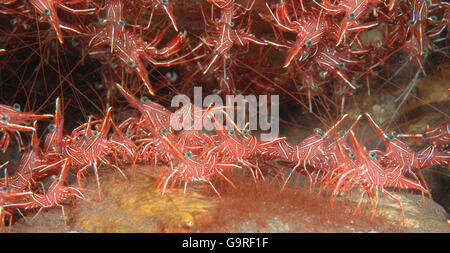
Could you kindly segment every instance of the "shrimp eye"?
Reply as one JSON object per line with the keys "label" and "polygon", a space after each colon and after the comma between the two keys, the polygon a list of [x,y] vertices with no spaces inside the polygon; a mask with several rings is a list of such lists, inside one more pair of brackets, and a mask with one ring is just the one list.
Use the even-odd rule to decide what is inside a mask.
{"label": "shrimp eye", "polygon": [[355,158],[355,155],[353,153],[349,153],[348,155],[350,159],[351,157],[351,159]]}
{"label": "shrimp eye", "polygon": [[388,141],[392,141],[394,138],[394,136],[393,135],[389,135],[386,137]]}
{"label": "shrimp eye", "polygon": [[148,97],[144,96],[143,95],[140,99],[140,102],[143,103],[147,103],[149,101]]}
{"label": "shrimp eye", "polygon": [[99,136],[99,132],[98,131],[94,131],[93,134],[94,137],[98,137]]}
{"label": "shrimp eye", "polygon": [[12,104],[14,105],[12,106],[15,111],[20,111],[20,109],[21,109],[19,104],[15,103],[16,104]]}
{"label": "shrimp eye", "polygon": [[218,23],[220,22],[220,18],[215,18],[215,22]]}
{"label": "shrimp eye", "polygon": [[319,137],[324,138],[325,138],[326,134],[325,132],[321,131],[319,132],[318,133]]}
{"label": "shrimp eye", "polygon": [[347,133],[347,131],[343,130],[341,131],[339,131],[339,133],[341,136],[345,136]]}
{"label": "shrimp eye", "polygon": [[245,129],[243,130],[242,131],[243,135],[246,135],[250,133],[250,130],[246,129]]}
{"label": "shrimp eye", "polygon": [[321,71],[320,70],[319,75],[321,78],[325,78],[325,72]]}
{"label": "shrimp eye", "polygon": [[305,46],[309,47],[310,46],[312,45],[312,40],[308,40],[305,42]]}
{"label": "shrimp eye", "polygon": [[392,136],[397,137],[398,135],[399,134],[395,131],[392,131],[391,135],[392,133]]}
{"label": "shrimp eye", "polygon": [[119,26],[124,27],[125,25],[125,21],[121,20],[118,22]]}
{"label": "shrimp eye", "polygon": [[423,134],[420,136],[424,139],[427,139],[428,137],[428,135],[427,134]]}
{"label": "shrimp eye", "polygon": [[178,74],[175,72],[167,72],[165,76],[171,81],[174,82],[178,79]]}
{"label": "shrimp eye", "polygon": [[356,16],[355,15],[354,13],[350,13],[348,17],[351,19],[352,19]]}
{"label": "shrimp eye", "polygon": [[160,130],[161,135],[162,134],[166,134],[167,133],[167,129],[163,128]]}
{"label": "shrimp eye", "polygon": [[236,96],[237,95],[241,94],[241,90],[237,89],[235,91]]}
{"label": "shrimp eye", "polygon": [[105,23],[105,19],[101,18],[98,19],[99,24],[104,24]]}
{"label": "shrimp eye", "polygon": [[11,20],[10,18],[10,24],[13,25],[16,23],[16,18],[12,18]]}
{"label": "shrimp eye", "polygon": [[236,133],[232,130],[229,130],[228,133],[229,136],[234,136],[235,134]]}
{"label": "shrimp eye", "polygon": [[163,5],[168,4],[168,0],[163,0],[162,3]]}
{"label": "shrimp eye", "polygon": [[130,137],[130,135],[131,137],[133,133],[132,132],[132,131],[127,131],[126,134],[126,136]]}
{"label": "shrimp eye", "polygon": [[230,25],[232,28],[235,27],[236,24],[232,21],[231,23],[230,21]]}
{"label": "shrimp eye", "polygon": [[377,154],[374,152],[370,152],[368,155],[370,159],[376,159],[377,158]]}
{"label": "shrimp eye", "polygon": [[6,114],[3,116],[2,116],[0,120],[5,123],[7,123],[8,119]]}
{"label": "shrimp eye", "polygon": [[8,188],[5,186],[2,187],[2,192],[6,193],[7,191],[8,193]]}
{"label": "shrimp eye", "polygon": [[189,159],[190,158],[192,157],[192,152],[188,151],[190,152],[186,152],[185,155],[185,157]]}
{"label": "shrimp eye", "polygon": [[52,125],[49,125],[48,129],[51,131],[55,131],[56,129],[56,125],[54,124],[50,124]]}
{"label": "shrimp eye", "polygon": [[218,94],[218,88],[217,90],[216,88],[212,90],[212,94]]}
{"label": "shrimp eye", "polygon": [[216,49],[217,50],[212,51],[215,53],[213,54],[219,55],[220,53],[220,51]]}
{"label": "shrimp eye", "polygon": [[132,60],[130,60],[129,65],[132,69],[133,68],[136,66],[136,63]]}
{"label": "shrimp eye", "polygon": [[50,14],[50,10],[49,9],[45,9],[44,12],[45,15],[49,15]]}
{"label": "shrimp eye", "polygon": [[436,22],[438,20],[437,16],[431,16],[430,18],[432,22]]}
{"label": "shrimp eye", "polygon": [[341,62],[339,64],[338,62],[338,67],[339,69],[343,69],[345,66],[345,64]]}

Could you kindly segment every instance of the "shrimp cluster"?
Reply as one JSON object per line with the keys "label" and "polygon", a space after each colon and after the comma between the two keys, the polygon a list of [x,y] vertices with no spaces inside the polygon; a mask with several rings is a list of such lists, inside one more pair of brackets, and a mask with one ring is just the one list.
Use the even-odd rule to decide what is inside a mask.
{"label": "shrimp cluster", "polygon": [[[427,58],[432,52],[446,53],[436,45],[447,40],[450,11],[448,2],[419,0],[293,0],[263,1],[212,0],[194,1],[142,0],[0,0],[0,19],[11,21],[0,24],[0,88],[2,92],[0,108],[0,151],[5,152],[17,143],[20,162],[1,161],[0,166],[5,172],[0,182],[0,229],[7,224],[11,227],[15,213],[25,214],[57,206],[63,210],[67,199],[86,199],[85,179],[90,173],[95,176],[99,200],[102,192],[100,173],[104,167],[114,168],[125,178],[124,165],[152,164],[151,169],[159,172],[159,187],[163,194],[179,184],[187,191],[189,184],[196,182],[205,184],[222,200],[213,180],[224,180],[233,188],[233,171],[245,172],[257,183],[262,180],[276,180],[283,189],[295,173],[303,174],[320,189],[329,193],[333,199],[358,189],[359,193],[358,209],[364,197],[369,196],[373,201],[373,215],[381,192],[396,201],[403,211],[402,203],[391,192],[397,190],[409,190],[430,195],[421,171],[432,166],[449,166],[450,124],[448,120],[418,133],[385,132],[369,113],[360,114],[349,128],[343,129],[349,118],[345,106],[346,99],[366,85],[370,94],[372,76],[394,55],[401,55],[416,68],[418,74],[428,75]],[[244,94],[283,94],[297,101],[308,113],[316,115],[315,100],[323,97],[331,104],[323,106],[333,121],[325,130],[317,129],[308,137],[293,146],[285,136],[261,140],[246,126],[240,127],[224,107],[216,106],[202,107],[192,104],[174,112],[161,102],[181,93],[188,94],[195,86],[201,86],[208,92],[220,97]],[[85,108],[78,108],[84,117],[75,127],[67,130],[67,108],[79,107],[87,99],[97,110],[97,116],[85,114]],[[365,121],[383,147],[367,151],[365,139],[358,133]],[[25,94],[24,111],[18,103],[8,102],[7,94]],[[121,120],[115,118],[124,105],[131,107],[132,114]],[[20,81],[15,91],[9,91],[11,79]],[[39,54],[39,63],[34,66],[26,61]],[[23,61],[18,55],[25,48],[30,56]],[[202,130],[205,119],[211,123],[212,131]],[[422,148],[414,151],[407,142],[414,141]],[[45,100],[41,106],[32,99],[38,97]],[[87,87],[77,86],[79,79],[87,82]],[[77,183],[69,183],[68,175],[74,175]],[[65,64],[77,56],[77,64]],[[28,89],[43,89],[30,95]],[[330,111],[334,108],[338,116],[332,118]],[[48,125],[42,133],[37,126]],[[376,34],[375,39],[367,39],[368,34]],[[42,113],[50,107],[53,113]]]}

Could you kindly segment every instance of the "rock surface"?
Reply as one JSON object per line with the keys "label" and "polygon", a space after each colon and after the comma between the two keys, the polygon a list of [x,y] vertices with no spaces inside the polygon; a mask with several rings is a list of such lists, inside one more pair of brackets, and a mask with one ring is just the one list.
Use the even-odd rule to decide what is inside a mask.
{"label": "rock surface", "polygon": [[[388,232],[450,233],[450,229],[443,208],[428,198],[423,201],[422,196],[411,193],[391,193],[401,201],[404,211],[406,227],[402,227],[401,211],[397,202],[381,194],[375,218],[370,219],[372,205],[363,205],[360,212],[354,213],[355,204],[351,200],[330,202],[326,194],[311,193],[308,188],[297,185],[288,186],[282,193],[278,184],[261,183],[256,186],[250,178],[234,176],[235,189],[226,184],[215,183],[225,202],[223,202],[210,190],[200,185],[190,184],[184,197],[182,187],[176,187],[162,195],[160,190],[156,188],[156,178],[149,173],[149,166],[126,170],[128,179],[123,178],[119,173],[106,171],[101,175],[102,201],[98,200],[96,181],[88,182],[86,201],[77,201],[72,209],[66,204],[67,226],[65,226],[60,208],[52,208],[39,214],[30,224],[21,219],[13,225],[12,232],[106,232],[114,233],[143,232],[214,232],[273,233],[298,232],[302,233],[315,232]],[[353,201],[357,201],[356,193]]]}

